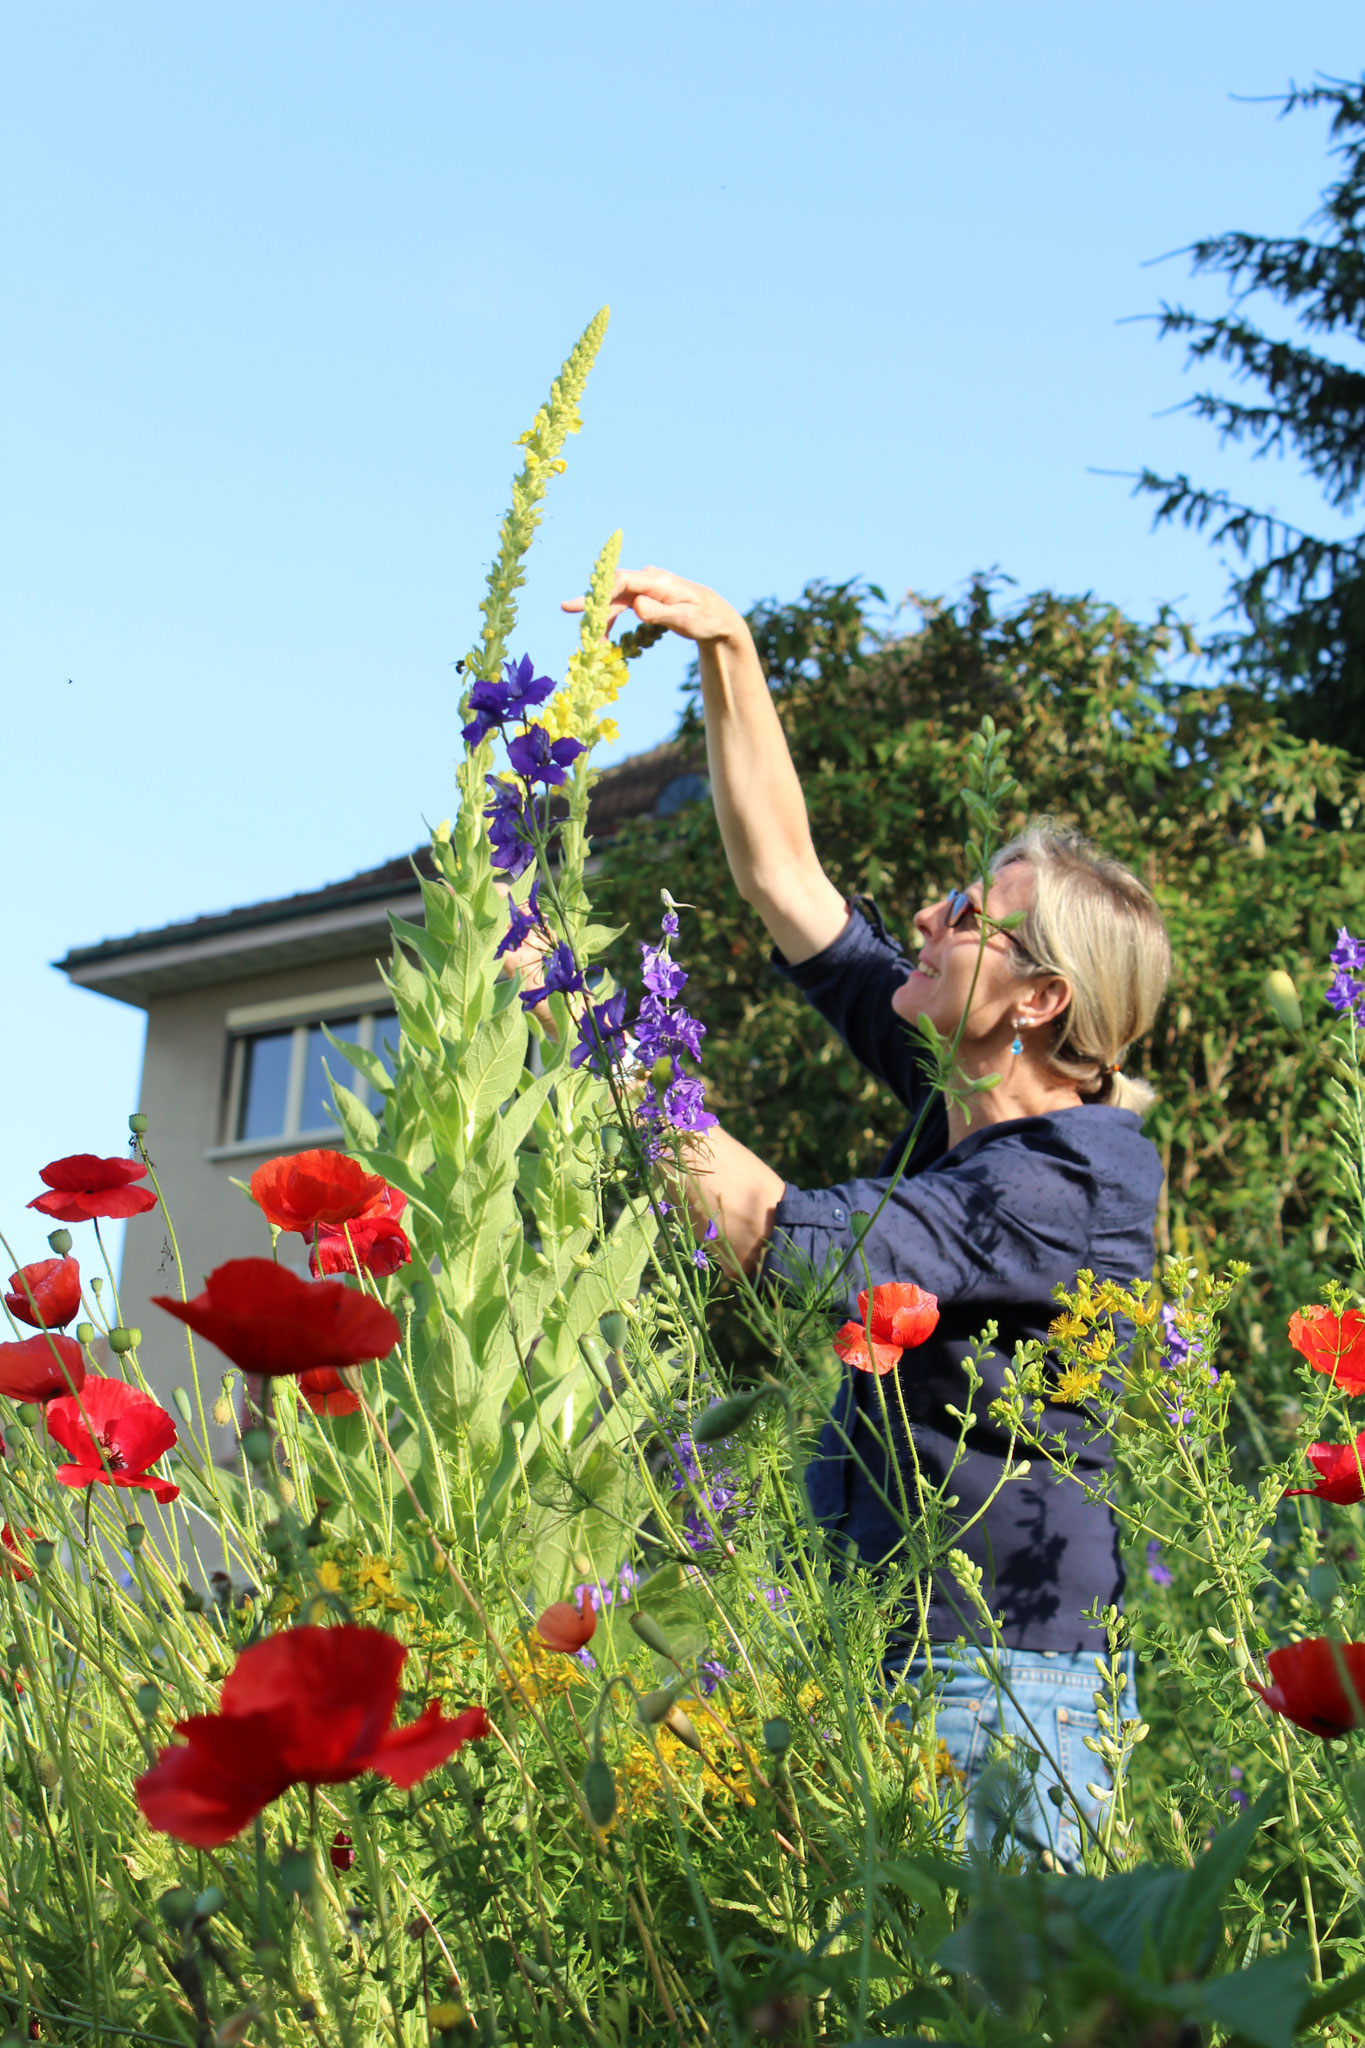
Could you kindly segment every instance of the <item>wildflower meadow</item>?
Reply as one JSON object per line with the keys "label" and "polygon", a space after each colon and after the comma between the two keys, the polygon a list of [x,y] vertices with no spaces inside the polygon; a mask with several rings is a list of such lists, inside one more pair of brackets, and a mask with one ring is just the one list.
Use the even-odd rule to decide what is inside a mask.
{"label": "wildflower meadow", "polygon": [[[158,1177],[156,1104],[131,1119],[130,1146],[52,1161],[27,1212],[0,1220],[11,1272],[1,1353],[0,2028],[7,2040],[342,2048],[439,2043],[939,2043],[1167,2048],[1365,2039],[1365,1591],[1358,1539],[1365,1492],[1365,941],[1343,928],[1312,989],[1280,976],[1267,996],[1286,1045],[1325,1019],[1324,1131],[1336,1279],[1264,1335],[1296,1389],[1297,1423],[1284,1455],[1249,1454],[1236,1393],[1247,1359],[1224,1340],[1247,1268],[1177,1253],[1121,1284],[1082,1271],[1060,1296],[1048,1341],[999,1358],[984,1327],[964,1365],[951,1470],[895,1503],[905,1541],[881,1573],[851,1564],[813,1521],[802,1475],[843,1371],[869,1373],[889,1433],[901,1359],[933,1331],[940,1305],[916,1284],[862,1288],[859,1322],[836,1314],[856,1271],[778,1289],[734,1276],[719,1235],[693,1233],[678,1176],[709,1128],[707,1014],[689,991],[689,874],[660,874],[648,923],[626,932],[594,912],[586,821],[595,757],[630,665],[605,632],[620,535],[596,559],[568,673],[546,676],[516,639],[516,590],[607,323],[591,322],[529,429],[463,682],[457,802],[435,831],[421,922],[395,921],[387,974],[402,1032],[396,1066],[337,1042],[383,1104],[380,1118],[335,1083],[336,1145],[267,1161],[251,1178],[260,1252],[190,1274],[153,1302],[122,1300],[99,1233],[104,1218],[174,1232],[176,1190]],[[1002,1633],[964,1544],[952,1470],[987,1426],[1007,1444],[1001,1485],[1038,1469],[1113,1506],[1128,1565],[1126,1604],[1095,1614],[1094,1686],[1036,1825],[1024,1822],[1038,1751],[1007,1741],[969,1793],[938,1738],[933,1602],[966,1653],[987,1655]],[[956,748],[961,840],[982,877],[1017,801],[1009,734],[985,716]],[[140,1326],[155,1316],[184,1326],[185,1375],[168,1410],[139,1373]],[[929,1040],[941,1090],[961,1090],[953,1040]],[[276,1260],[286,1237],[307,1247],[309,1278]],[[1124,1710],[1128,1655],[1136,1653],[1140,1719]]]}

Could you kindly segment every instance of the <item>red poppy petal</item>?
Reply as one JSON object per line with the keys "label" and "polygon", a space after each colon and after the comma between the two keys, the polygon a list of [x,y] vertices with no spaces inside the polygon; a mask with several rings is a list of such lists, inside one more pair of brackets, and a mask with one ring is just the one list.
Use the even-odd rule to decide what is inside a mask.
{"label": "red poppy petal", "polygon": [[41,1169],[39,1176],[48,1188],[62,1192],[104,1191],[146,1178],[147,1168],[142,1161],[123,1156],[104,1158],[88,1154],[76,1154],[50,1163]]}
{"label": "red poppy petal", "polygon": [[884,1343],[873,1339],[870,1354],[864,1325],[848,1321],[833,1337],[833,1347],[845,1364],[883,1376],[893,1370],[901,1357],[902,1347],[898,1344]]}
{"label": "red poppy petal", "polygon": [[269,1376],[366,1363],[389,1354],[402,1335],[397,1318],[381,1303],[338,1282],[304,1280],[267,1258],[229,1261],[209,1275],[203,1292],[188,1302],[154,1296],[155,1303],[203,1335],[243,1370]]}
{"label": "red poppy petal", "polygon": [[72,1258],[53,1258],[24,1266],[10,1277],[10,1290],[4,1297],[5,1305],[16,1320],[34,1328],[61,1329],[72,1320],[80,1309],[81,1287],[78,1261]]}
{"label": "red poppy petal", "polygon": [[542,1611],[535,1624],[536,1634],[545,1647],[563,1653],[574,1654],[590,1640],[596,1629],[597,1621],[591,1590],[584,1588],[578,1607],[567,1601],[553,1603]]}
{"label": "red poppy petal", "polygon": [[1365,1724],[1365,1644],[1351,1644],[1316,1638],[1288,1645],[1271,1653],[1267,1660],[1272,1682],[1268,1688],[1251,1682],[1271,1710],[1329,1741]]}
{"label": "red poppy petal", "polygon": [[291,1782],[278,1757],[275,1718],[267,1713],[241,1717],[201,1716],[179,1725],[189,1742],[164,1749],[154,1765],[134,1782],[138,1803],[149,1826],[199,1848],[215,1848],[232,1839]]}
{"label": "red poppy petal", "polygon": [[1351,1309],[1339,1317],[1321,1305],[1311,1305],[1289,1317],[1288,1341],[1307,1361],[1313,1369],[1329,1376],[1348,1394],[1365,1392],[1365,1314]]}
{"label": "red poppy petal", "polygon": [[253,1198],[276,1229],[307,1234],[319,1226],[336,1225],[366,1213],[388,1193],[383,1177],[367,1174],[357,1160],[333,1150],[320,1148],[280,1157],[264,1163],[252,1176],[250,1185]]}
{"label": "red poppy petal", "polygon": [[370,1759],[371,1766],[401,1789],[407,1789],[458,1752],[466,1741],[488,1733],[488,1717],[482,1708],[471,1709],[452,1719],[444,1719],[439,1702],[431,1701],[416,1722],[387,1732]]}
{"label": "red poppy petal", "polygon": [[51,1332],[22,1340],[0,1343],[0,1394],[16,1401],[51,1401],[54,1396],[66,1398],[82,1390],[87,1380],[82,1349],[72,1338]]}
{"label": "red poppy petal", "polygon": [[273,1711],[283,1726],[281,1755],[300,1782],[341,1782],[368,1767],[368,1759],[389,1729],[398,1701],[405,1647],[385,1631],[353,1624],[295,1628],[250,1647],[241,1654],[223,1686],[219,1710],[228,1716]]}

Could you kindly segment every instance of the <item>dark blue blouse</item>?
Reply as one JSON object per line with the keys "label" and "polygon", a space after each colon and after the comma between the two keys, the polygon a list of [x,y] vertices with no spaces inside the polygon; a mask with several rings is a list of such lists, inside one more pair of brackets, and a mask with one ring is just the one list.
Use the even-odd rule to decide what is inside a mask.
{"label": "dark blue blouse", "polygon": [[[1042,1339],[1058,1310],[1051,1291],[1083,1267],[1126,1284],[1153,1271],[1154,1217],[1163,1173],[1136,1113],[1094,1104],[987,1126],[948,1150],[946,1108],[923,1069],[917,1039],[891,1008],[891,996],[911,969],[869,905],[825,951],[795,967],[775,960],[866,1068],[893,1090],[915,1118],[928,1101],[929,1111],[913,1154],[840,1283],[834,1311],[854,1319],[865,1266],[873,1284],[911,1280],[938,1296],[941,1320],[928,1342],[904,1353],[896,1372],[921,1471],[931,1486],[946,1472],[959,1432],[945,1405],[965,1406],[964,1356],[988,1320],[998,1324],[964,1457],[951,1478],[957,1521],[974,1516],[998,1480],[1009,1439],[986,1414],[1018,1339]],[[1009,1481],[959,1544],[984,1571],[984,1594],[993,1612],[1003,1612],[1006,1646],[1071,1653],[1102,1647],[1102,1637],[1079,1618],[1090,1603],[1117,1601],[1124,1585],[1113,1514],[1036,1461],[1026,1479]],[[872,1566],[902,1554],[903,1519],[881,1499],[899,1502],[898,1466],[913,1504],[912,1462],[892,1377],[882,1381],[891,1423],[889,1447],[873,1375],[848,1369],[805,1480],[816,1516]],[[908,1128],[891,1148],[877,1176],[815,1191],[785,1189],[766,1270],[793,1277],[807,1261],[819,1271],[856,1242],[851,1218],[878,1210],[909,1137]],[[1085,1445],[1075,1411],[1053,1406],[1045,1426],[1066,1428],[1085,1474],[1107,1467],[1107,1443]],[[930,1635],[949,1641],[963,1631],[955,1609],[939,1596],[932,1605]],[[867,1473],[845,1448],[850,1437]]]}

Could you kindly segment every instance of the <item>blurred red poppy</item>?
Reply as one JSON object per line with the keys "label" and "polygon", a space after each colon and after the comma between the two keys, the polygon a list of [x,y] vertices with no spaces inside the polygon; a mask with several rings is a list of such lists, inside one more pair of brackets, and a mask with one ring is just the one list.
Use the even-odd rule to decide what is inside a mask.
{"label": "blurred red poppy", "polygon": [[0,1394],[14,1401],[48,1402],[55,1396],[79,1392],[85,1383],[86,1373],[81,1347],[74,1339],[52,1332],[21,1340],[0,1343]]}
{"label": "blurred red poppy", "polygon": [[324,1147],[278,1157],[263,1164],[251,1177],[250,1192],[269,1222],[279,1230],[309,1235],[317,1228],[332,1227],[369,1215],[389,1190],[381,1176],[367,1174],[356,1159]]}
{"label": "blurred red poppy", "polygon": [[1365,1486],[1362,1482],[1362,1472],[1365,1468],[1365,1431],[1351,1444],[1314,1443],[1308,1446],[1305,1456],[1320,1476],[1315,1487],[1288,1488],[1285,1496],[1310,1495],[1337,1505],[1357,1505],[1365,1496]]}
{"label": "blurred red poppy", "polygon": [[351,1837],[339,1829],[334,1835],[329,1848],[329,1859],[333,1868],[341,1872],[350,1871],[356,1860],[356,1854]]}
{"label": "blurred red poppy", "polygon": [[298,1376],[299,1390],[308,1407],[316,1414],[339,1416],[357,1412],[361,1405],[359,1394],[344,1385],[337,1371],[329,1366],[304,1372]]}
{"label": "blurred red poppy", "polygon": [[249,1258],[226,1262],[207,1277],[204,1292],[185,1303],[170,1297],[153,1297],[154,1303],[189,1325],[244,1371],[265,1376],[297,1374],[326,1367],[339,1368],[385,1357],[398,1343],[401,1333],[397,1318],[384,1305],[336,1281],[307,1282],[269,1259]]}
{"label": "blurred red poppy", "polygon": [[862,1321],[845,1323],[832,1340],[837,1354],[849,1365],[884,1376],[897,1365],[903,1349],[919,1345],[931,1335],[939,1319],[937,1297],[911,1283],[887,1283],[873,1288],[870,1303],[871,1344],[868,1339],[869,1297],[866,1291],[859,1292],[858,1305]]}
{"label": "blurred red poppy", "polygon": [[1272,1682],[1268,1688],[1248,1680],[1270,1709],[1322,1738],[1332,1740],[1365,1725],[1365,1643],[1341,1643],[1322,1638],[1304,1640],[1271,1652],[1267,1660]]}
{"label": "blurred red poppy", "polygon": [[490,1725],[483,1707],[472,1707],[447,1720],[434,1700],[416,1721],[396,1730],[390,1726],[399,1701],[405,1646],[381,1630],[347,1624],[291,1628],[243,1650],[223,1686],[218,1711],[176,1724],[186,1743],[168,1748],[136,1782],[137,1802],[150,1825],[198,1848],[220,1847],[291,1785],[345,1783],[371,1768],[406,1790],[458,1752],[465,1742],[487,1736]]}
{"label": "blurred red poppy", "polygon": [[158,1202],[154,1190],[131,1185],[146,1177],[147,1167],[141,1161],[124,1157],[104,1159],[80,1153],[51,1163],[40,1170],[40,1177],[51,1191],[34,1198],[28,1206],[65,1223],[99,1218],[127,1218],[151,1210]]}
{"label": "blurred red poppy", "polygon": [[536,1633],[545,1646],[556,1651],[571,1654],[577,1652],[590,1640],[596,1629],[597,1621],[591,1589],[584,1587],[581,1591],[577,1609],[570,1601],[556,1602],[544,1609],[535,1624]]}
{"label": "blurred red poppy", "polygon": [[80,1309],[81,1287],[78,1263],[73,1257],[46,1259],[27,1265],[10,1276],[9,1291],[4,1296],[5,1305],[15,1319],[34,1328],[62,1329],[74,1318]]}
{"label": "blurred red poppy", "polygon": [[120,1380],[90,1375],[84,1382],[79,1401],[68,1394],[50,1402],[46,1412],[48,1434],[68,1452],[73,1462],[55,1468],[56,1481],[71,1488],[100,1484],[123,1488],[147,1488],[162,1505],[178,1497],[178,1486],[152,1473],[149,1468],[178,1441],[174,1420],[150,1396]]}
{"label": "blurred red poppy", "polygon": [[[33,1576],[33,1566],[26,1561],[10,1526],[7,1521],[0,1530],[0,1563],[18,1580],[27,1580]],[[24,1533],[30,1541],[37,1537],[37,1530],[26,1528]]]}
{"label": "blurred red poppy", "polygon": [[411,1245],[399,1221],[407,1206],[407,1196],[400,1190],[383,1183],[383,1195],[363,1216],[340,1227],[319,1227],[310,1257],[310,1267],[314,1275],[356,1272],[356,1264],[377,1277],[388,1276],[411,1261]]}
{"label": "blurred red poppy", "polygon": [[1288,1328],[1289,1342],[1315,1370],[1328,1375],[1349,1395],[1365,1391],[1365,1315],[1355,1309],[1338,1316],[1322,1305],[1311,1305],[1290,1316]]}

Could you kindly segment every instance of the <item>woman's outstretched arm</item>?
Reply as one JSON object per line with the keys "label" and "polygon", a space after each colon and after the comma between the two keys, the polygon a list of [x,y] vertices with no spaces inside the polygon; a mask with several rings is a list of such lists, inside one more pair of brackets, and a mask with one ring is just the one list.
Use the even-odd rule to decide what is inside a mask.
{"label": "woman's outstretched arm", "polygon": [[[713,591],[655,567],[620,574],[613,595],[611,621],[631,609],[643,623],[661,624],[698,645],[712,798],[728,862],[739,893],[757,911],[782,954],[794,965],[825,949],[844,928],[849,914],[844,900],[822,868],[812,842],[803,794],[745,618]],[[563,608],[581,611],[582,600],[572,600]]]}

